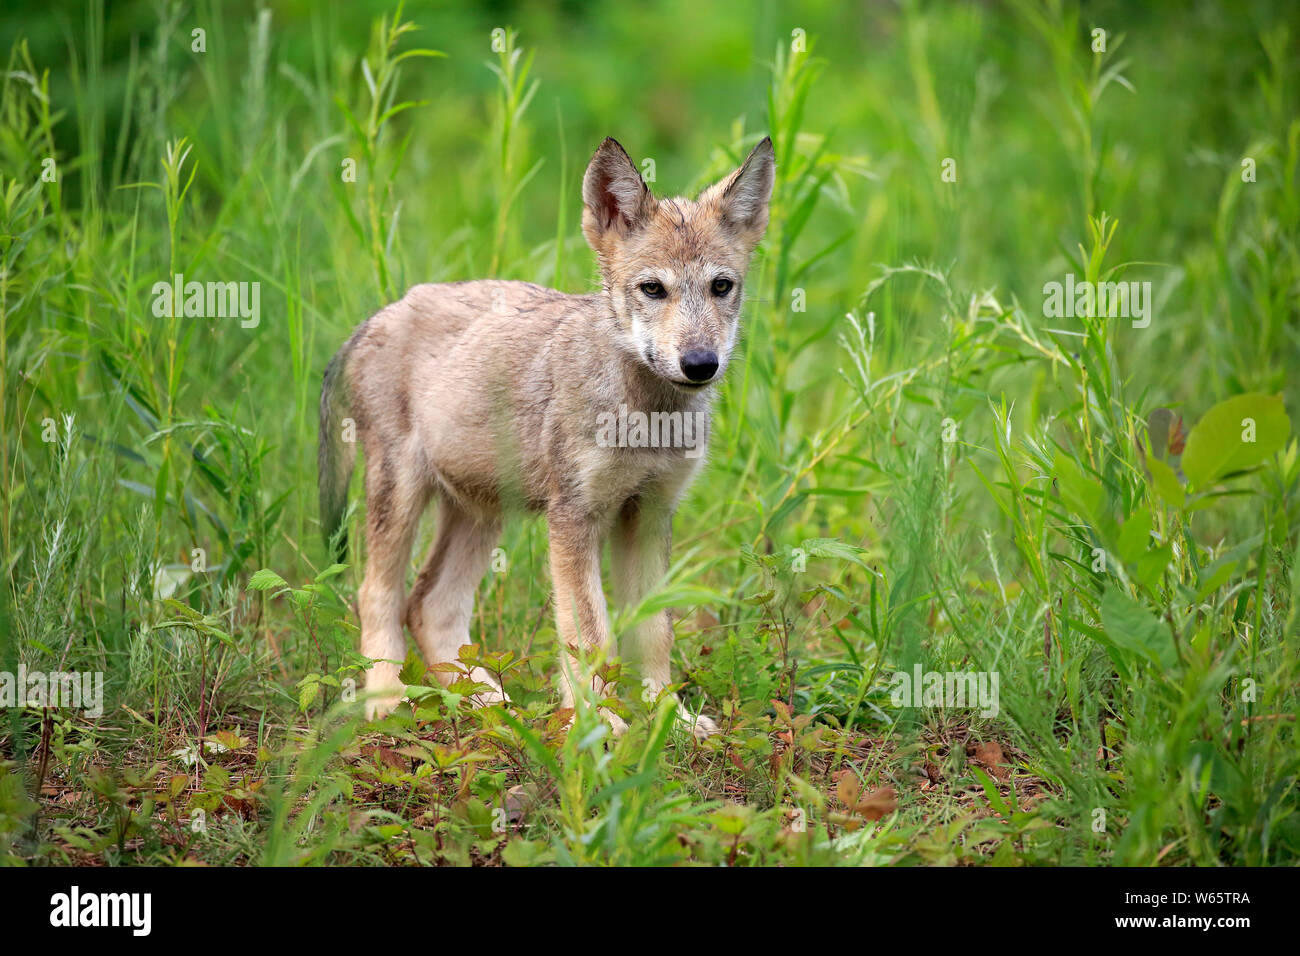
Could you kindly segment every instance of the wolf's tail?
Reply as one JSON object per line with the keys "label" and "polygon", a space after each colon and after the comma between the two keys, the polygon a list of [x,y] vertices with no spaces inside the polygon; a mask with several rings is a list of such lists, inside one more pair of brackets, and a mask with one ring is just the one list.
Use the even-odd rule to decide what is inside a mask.
{"label": "wolf's tail", "polygon": [[355,425],[344,435],[344,420],[350,405],[345,372],[352,345],[350,340],[331,360],[324,373],[319,413],[318,480],[321,529],[325,544],[337,562],[343,562],[347,555],[347,529],[342,525],[346,511],[348,490],[356,456]]}

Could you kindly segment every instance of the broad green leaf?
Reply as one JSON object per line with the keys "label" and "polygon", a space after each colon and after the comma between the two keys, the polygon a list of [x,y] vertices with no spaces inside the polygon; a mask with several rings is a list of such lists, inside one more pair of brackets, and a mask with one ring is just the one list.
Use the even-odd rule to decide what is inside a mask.
{"label": "broad green leaf", "polygon": [[1167,668],[1173,666],[1177,658],[1170,631],[1157,617],[1118,588],[1112,586],[1107,588],[1101,603],[1101,615],[1104,633],[1113,647],[1121,653],[1142,658],[1147,661]]}
{"label": "broad green leaf", "polygon": [[1105,493],[1102,484],[1085,473],[1074,460],[1059,452],[1055,464],[1055,473],[1062,500],[1068,508],[1076,514],[1089,520],[1094,524],[1098,523],[1105,500]]}
{"label": "broad green leaf", "polygon": [[1281,396],[1268,396],[1258,393],[1249,393],[1231,398],[1212,407],[1191,430],[1182,459],[1182,468],[1194,488],[1204,489],[1228,474],[1257,466],[1282,449],[1290,433],[1290,425]]}
{"label": "broad green leaf", "polygon": [[1172,557],[1172,548],[1167,545],[1162,547],[1150,549],[1138,558],[1133,564],[1132,573],[1133,578],[1153,593],[1160,583],[1160,578]]}
{"label": "broad green leaf", "polygon": [[1152,516],[1148,508],[1141,508],[1129,517],[1119,533],[1118,548],[1120,556],[1126,564],[1134,564],[1147,552],[1151,538]]}
{"label": "broad green leaf", "polygon": [[1184,506],[1186,495],[1185,491],[1172,468],[1163,461],[1153,458],[1147,460],[1147,466],[1151,483],[1160,498],[1170,506],[1180,509]]}
{"label": "broad green leaf", "polygon": [[539,865],[550,860],[550,852],[546,844],[542,841],[532,841],[521,839],[514,839],[507,843],[502,849],[501,855],[504,862],[510,867],[527,867]]}

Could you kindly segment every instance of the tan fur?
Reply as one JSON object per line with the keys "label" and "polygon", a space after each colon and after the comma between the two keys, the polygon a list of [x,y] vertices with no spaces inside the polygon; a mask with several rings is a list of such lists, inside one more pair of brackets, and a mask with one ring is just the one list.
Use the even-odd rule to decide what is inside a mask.
{"label": "tan fur", "polygon": [[[365,450],[368,560],[360,597],[362,653],[377,661],[368,676],[372,713],[385,712],[400,699],[405,622],[429,664],[453,659],[468,639],[474,592],[490,560],[504,510],[519,508],[547,515],[558,634],[571,653],[562,677],[563,705],[574,703],[569,673],[591,681],[588,661],[614,652],[600,576],[601,543],[610,539],[616,598],[634,605],[656,586],[668,567],[672,513],[704,459],[682,447],[603,447],[597,439],[599,415],[617,411],[701,413],[705,428],[713,392],[736,342],[742,287],[752,250],[763,234],[773,177],[772,144],[764,138],[740,169],[693,201],[654,200],[619,144],[607,139],[594,156],[584,179],[583,231],[598,256],[605,286],[595,295],[569,295],[523,282],[490,280],[418,286],[361,325],[336,359],[345,401]],[[655,692],[670,683],[671,620],[666,612],[635,626],[624,649]],[[438,536],[408,598],[403,581],[418,518],[432,497],[438,499]],[[341,472],[326,443],[335,441],[331,371],[322,400],[322,489]],[[716,355],[717,371],[705,385],[686,381],[683,356]],[[661,282],[664,297],[651,299],[641,288],[645,282]],[[473,676],[493,688],[484,702],[503,699],[486,672]],[[728,295],[715,294],[719,276],[735,282]],[[694,725],[701,734],[716,729],[705,717]]]}

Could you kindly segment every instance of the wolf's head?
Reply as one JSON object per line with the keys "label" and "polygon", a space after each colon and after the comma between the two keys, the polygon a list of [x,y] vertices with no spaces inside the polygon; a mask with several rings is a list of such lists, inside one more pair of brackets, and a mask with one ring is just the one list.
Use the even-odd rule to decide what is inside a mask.
{"label": "wolf's head", "polygon": [[743,285],[752,251],[765,232],[776,163],[770,138],[762,139],[739,168],[692,201],[681,198],[655,200],[622,146],[607,137],[591,160],[583,182],[583,231],[599,260],[604,282],[628,350],[660,377],[687,391],[701,389],[722,376],[735,345]]}

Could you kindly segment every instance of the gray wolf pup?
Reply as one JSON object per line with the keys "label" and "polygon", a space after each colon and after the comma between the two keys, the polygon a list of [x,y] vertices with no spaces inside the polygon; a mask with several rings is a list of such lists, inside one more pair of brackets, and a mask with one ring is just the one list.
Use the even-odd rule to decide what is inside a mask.
{"label": "gray wolf pup", "polygon": [[[583,233],[597,255],[603,282],[595,294],[570,295],[524,282],[488,280],[419,285],[359,326],[325,371],[320,408],[319,485],[323,534],[339,551],[356,443],[342,440],[344,428],[354,428],[364,447],[368,558],[359,597],[362,653],[375,661],[367,677],[368,714],[385,714],[401,700],[406,625],[430,665],[453,660],[467,642],[476,587],[488,567],[506,509],[521,508],[546,515],[558,636],[569,654],[561,656],[562,706],[573,707],[575,682],[584,682],[601,700],[610,694],[591,664],[615,653],[601,582],[601,552],[608,539],[615,600],[635,606],[658,584],[669,566],[672,514],[702,464],[714,384],[723,376],[736,343],[742,291],[752,252],[765,232],[776,163],[771,140],[764,137],[738,169],[693,200],[654,198],[622,146],[607,138],[593,156],[583,180]],[[671,618],[666,611],[638,623],[623,639],[623,658],[638,666],[645,688],[655,695],[670,684]],[[432,497],[438,500],[438,534],[408,596],[404,579],[420,515]],[[611,417],[640,415],[659,424],[669,441],[630,441],[623,426],[612,441]],[[477,697],[485,705],[506,699],[488,673],[475,667],[471,677],[489,687]],[[711,719],[678,711],[702,737],[717,730]],[[604,716],[618,733],[624,722],[606,710]]]}

